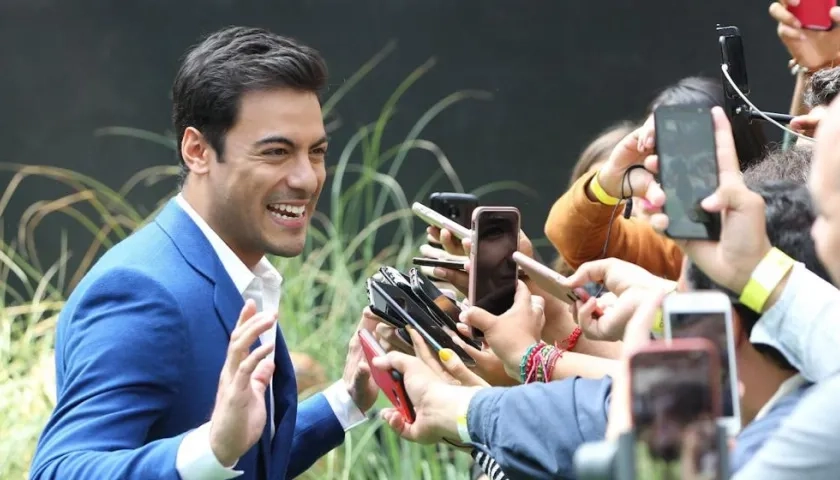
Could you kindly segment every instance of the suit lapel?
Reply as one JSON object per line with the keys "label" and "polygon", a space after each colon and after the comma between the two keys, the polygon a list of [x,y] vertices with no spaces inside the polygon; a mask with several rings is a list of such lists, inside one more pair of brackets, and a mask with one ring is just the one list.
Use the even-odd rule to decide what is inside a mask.
{"label": "suit lapel", "polygon": [[[205,235],[184,210],[172,198],[155,220],[171,239],[187,262],[200,274],[214,284],[213,300],[218,319],[229,338],[238,320],[244,301]],[[271,439],[269,417],[260,440],[258,460],[262,463],[263,470],[268,478],[271,458]],[[269,399],[273,389],[267,389],[265,397],[266,412],[269,412]],[[258,339],[250,348],[251,352],[261,344]]]}
{"label": "suit lapel", "polygon": [[155,220],[171,239],[187,262],[200,274],[214,284],[214,305],[222,325],[229,337],[238,320],[244,301],[223,266],[208,240],[201,230],[189,216],[177,203],[175,199],[171,199]]}

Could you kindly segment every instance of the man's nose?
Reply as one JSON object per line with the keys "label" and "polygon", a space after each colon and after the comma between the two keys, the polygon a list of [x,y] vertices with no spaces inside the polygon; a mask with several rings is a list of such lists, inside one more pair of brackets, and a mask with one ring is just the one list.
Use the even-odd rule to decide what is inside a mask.
{"label": "man's nose", "polygon": [[311,161],[307,152],[303,152],[296,156],[294,164],[291,171],[288,176],[288,184],[291,188],[309,193],[313,193],[317,190],[318,182],[318,178],[315,165]]}

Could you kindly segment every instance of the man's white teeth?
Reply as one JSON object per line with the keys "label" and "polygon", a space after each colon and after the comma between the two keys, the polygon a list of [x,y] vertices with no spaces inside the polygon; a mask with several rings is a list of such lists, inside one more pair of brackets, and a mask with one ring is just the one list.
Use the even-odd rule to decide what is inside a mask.
{"label": "man's white teeth", "polygon": [[270,204],[268,207],[272,214],[282,217],[291,218],[297,218],[304,214],[306,209],[306,206],[299,206],[283,204]]}

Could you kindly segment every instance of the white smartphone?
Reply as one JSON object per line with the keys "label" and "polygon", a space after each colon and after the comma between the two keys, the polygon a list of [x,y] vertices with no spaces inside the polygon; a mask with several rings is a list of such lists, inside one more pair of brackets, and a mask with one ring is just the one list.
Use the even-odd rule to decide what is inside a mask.
{"label": "white smartphone", "polygon": [[534,283],[542,289],[566,303],[572,305],[577,301],[581,299],[572,289],[564,285],[566,278],[551,268],[542,264],[522,253],[517,251],[513,253],[512,258]]}
{"label": "white smartphone", "polygon": [[412,206],[412,212],[430,225],[447,229],[459,239],[470,238],[472,235],[472,231],[466,227],[449,218],[448,218],[416,201]]}
{"label": "white smartphone", "polygon": [[686,293],[675,293],[665,297],[662,309],[666,340],[681,338],[705,338],[712,341],[720,356],[721,385],[719,391],[721,395],[721,413],[720,422],[726,429],[730,436],[735,436],[740,431],[741,425],[739,386],[732,319],[732,305],[727,295],[719,291],[699,291]]}
{"label": "white smartphone", "polygon": [[[501,315],[512,307],[518,280],[518,267],[512,255],[519,250],[520,214],[515,207],[479,207],[473,212],[471,262],[469,277],[469,300],[471,305],[479,307],[494,315]],[[473,338],[483,338],[483,333],[473,328]]]}

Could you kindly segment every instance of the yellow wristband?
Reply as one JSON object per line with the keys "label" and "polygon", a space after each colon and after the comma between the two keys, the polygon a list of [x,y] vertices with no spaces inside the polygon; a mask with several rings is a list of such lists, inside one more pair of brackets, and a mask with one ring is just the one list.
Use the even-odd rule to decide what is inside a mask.
{"label": "yellow wristband", "polygon": [[469,434],[468,428],[467,417],[467,411],[457,417],[457,431],[461,442],[467,444],[472,443],[472,440]]}
{"label": "yellow wristband", "polygon": [[741,294],[739,300],[743,305],[758,313],[762,313],[764,307],[773,291],[788,273],[795,263],[793,259],[775,247],[770,250],[756,267]]}
{"label": "yellow wristband", "polygon": [[618,204],[621,200],[608,194],[599,183],[598,178],[600,171],[591,179],[589,186],[593,194],[599,202],[605,205],[609,206],[613,206]]}

